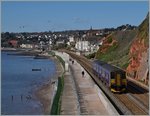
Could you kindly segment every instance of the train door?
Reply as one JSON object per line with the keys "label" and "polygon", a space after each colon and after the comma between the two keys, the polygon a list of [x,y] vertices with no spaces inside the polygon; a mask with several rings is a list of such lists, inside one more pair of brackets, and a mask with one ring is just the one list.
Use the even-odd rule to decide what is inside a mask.
{"label": "train door", "polygon": [[122,73],[122,85],[126,87],[127,86],[126,73]]}
{"label": "train door", "polygon": [[93,73],[97,76],[98,76],[97,71],[97,67],[96,63],[93,63]]}
{"label": "train door", "polygon": [[117,73],[116,74],[116,79],[115,77],[116,85],[116,90],[119,91],[120,90],[121,82],[121,74]]}
{"label": "train door", "polygon": [[111,72],[110,75],[110,80],[111,78],[110,83],[110,88],[112,92],[116,92],[116,73],[115,72]]}
{"label": "train door", "polygon": [[102,75],[101,77],[102,71],[101,67],[99,67],[99,68],[99,79],[101,79]]}

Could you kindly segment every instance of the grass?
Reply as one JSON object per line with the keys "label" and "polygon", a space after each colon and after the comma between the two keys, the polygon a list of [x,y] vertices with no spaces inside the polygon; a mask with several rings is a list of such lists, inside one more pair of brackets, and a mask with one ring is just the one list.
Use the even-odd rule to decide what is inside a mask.
{"label": "grass", "polygon": [[122,68],[125,69],[126,69],[129,63],[129,51],[131,46],[131,42],[132,43],[134,39],[137,34],[137,30],[130,30],[128,31],[120,31],[114,32],[109,38],[108,36],[108,41],[111,42],[111,38],[113,38],[118,42],[113,45],[114,46],[109,47],[105,53],[103,53],[100,51],[99,50],[96,54],[96,58],[103,61],[107,62]]}
{"label": "grass", "polygon": [[140,24],[139,29],[138,38],[142,39],[140,40],[144,39],[145,45],[148,46],[149,46],[148,42],[149,44],[149,15],[147,15],[146,19]]}
{"label": "grass", "polygon": [[111,35],[108,39],[108,43],[112,43],[112,38]]}
{"label": "grass", "polygon": [[126,69],[128,67],[129,63],[130,62],[124,62],[120,67],[124,69]]}
{"label": "grass", "polygon": [[[58,77],[58,84],[57,91],[54,98],[51,110],[51,113],[49,114],[54,115],[60,115],[61,105],[61,98],[64,86],[64,72],[61,77]],[[63,66],[65,69],[65,62],[61,57],[56,55],[56,56]]]}
{"label": "grass", "polygon": [[106,62],[114,60],[115,56],[116,58],[116,53],[114,52],[115,50],[118,46],[118,44],[116,44],[114,45],[109,48],[108,49],[106,52],[107,53],[103,53],[97,54],[97,59],[99,59],[103,61],[107,61]]}
{"label": "grass", "polygon": [[52,56],[55,56],[55,53],[51,51],[48,51],[48,54]]}
{"label": "grass", "polygon": [[55,95],[51,110],[51,115],[60,115],[61,103],[61,97],[63,89],[64,83],[64,75],[61,76],[63,77],[59,77],[58,80],[58,85],[56,95]]}
{"label": "grass", "polygon": [[84,56],[89,59],[96,57],[95,56],[96,52],[92,53],[88,55]]}
{"label": "grass", "polygon": [[59,61],[60,61],[64,68],[65,68],[65,62],[60,56],[56,55],[55,55]]}

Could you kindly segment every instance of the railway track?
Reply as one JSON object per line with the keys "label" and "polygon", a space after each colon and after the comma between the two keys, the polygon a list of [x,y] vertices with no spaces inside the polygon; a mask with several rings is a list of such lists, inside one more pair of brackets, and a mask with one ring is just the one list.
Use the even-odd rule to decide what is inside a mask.
{"label": "railway track", "polygon": [[132,83],[133,82],[128,81],[128,85],[127,89],[128,93],[127,93],[130,98],[134,100],[138,105],[139,103],[139,107],[140,105],[142,109],[146,112],[147,112],[148,115],[149,107],[149,97],[148,93],[147,95],[148,91],[140,87],[136,87],[138,86]]}
{"label": "railway track", "polygon": [[134,97],[132,100],[132,98],[127,95],[129,94],[115,94],[115,95],[126,107],[130,109],[131,112],[135,115],[147,115],[147,113],[134,99]]}
{"label": "railway track", "polygon": [[127,91],[128,91],[127,93],[119,94],[114,94],[108,90],[100,80],[93,74],[92,67],[92,62],[91,62],[84,57],[83,56],[79,56],[71,52],[65,51],[66,52],[73,58],[83,66],[91,76],[93,79],[102,90],[118,111],[121,114],[130,115],[134,114],[135,115],[148,115],[149,113],[149,98],[148,91],[138,86],[132,82],[128,81],[128,86]]}

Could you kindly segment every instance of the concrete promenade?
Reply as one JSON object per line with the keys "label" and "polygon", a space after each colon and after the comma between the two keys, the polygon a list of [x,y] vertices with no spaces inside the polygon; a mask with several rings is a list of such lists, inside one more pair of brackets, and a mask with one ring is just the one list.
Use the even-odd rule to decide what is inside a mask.
{"label": "concrete promenade", "polygon": [[[108,101],[103,99],[103,102],[100,98],[100,96],[102,97],[98,91],[99,91],[97,87],[93,81],[90,76],[82,67],[82,66],[73,59],[74,61],[73,65],[71,61],[69,61],[69,55],[65,53],[59,53],[61,52],[55,54],[61,56],[64,60],[65,62],[69,64],[69,69],[70,70],[66,71],[64,79],[64,89],[62,99],[61,110],[61,114],[66,115],[112,115],[116,114],[117,116],[117,113],[111,112],[109,112],[110,108],[106,107],[105,103],[103,103]],[[86,72],[84,76],[82,76],[82,71]]]}
{"label": "concrete promenade", "polygon": [[77,95],[77,93],[75,89],[74,81],[70,74],[68,73],[66,73],[64,79],[64,89],[62,97],[61,108],[61,115],[79,115],[80,113],[79,105]]}
{"label": "concrete promenade", "polygon": [[[96,115],[109,115],[108,111],[107,110],[100,99],[96,90],[95,85],[95,84],[87,72],[75,61],[74,64],[68,63],[70,64],[71,72],[73,76],[74,80],[76,84],[77,92],[79,100],[80,108],[80,112],[81,114]],[[86,72],[85,73],[84,77],[83,75],[82,77],[82,71]]]}

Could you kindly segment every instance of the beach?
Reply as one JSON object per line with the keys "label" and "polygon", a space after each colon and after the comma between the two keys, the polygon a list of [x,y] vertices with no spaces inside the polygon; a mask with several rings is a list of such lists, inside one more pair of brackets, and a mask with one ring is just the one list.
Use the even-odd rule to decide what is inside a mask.
{"label": "beach", "polygon": [[[27,56],[21,55],[23,56],[17,55],[13,55],[13,51],[2,51],[2,103],[2,113],[5,114],[12,114],[10,115],[17,114],[23,114],[27,115],[31,114],[38,115],[50,114],[50,111],[54,94],[56,90],[55,85],[56,87],[57,83],[55,84],[53,83],[58,81],[58,76],[62,74],[62,65],[61,67],[59,60],[54,57],[47,55],[46,58],[35,59],[34,60],[34,56]],[[42,70],[40,71],[32,71],[33,68],[37,68],[38,67]],[[26,100],[27,96],[31,96],[31,99],[27,99]],[[10,96],[13,96],[13,103],[10,97]],[[22,100],[20,99],[20,95],[22,95]],[[18,52],[14,50],[14,53]],[[9,74],[8,70],[10,70]],[[11,54],[12,52],[12,55],[8,55]]]}
{"label": "beach", "polygon": [[53,87],[52,89],[51,81],[50,83],[43,85],[42,86],[39,90],[35,92],[35,94],[40,102],[41,102],[42,106],[43,106],[44,114],[47,114],[47,116],[50,112],[50,105],[52,101],[51,98],[52,100],[52,94],[51,94],[53,91]]}
{"label": "beach", "polygon": [[62,75],[63,71],[63,68],[57,58],[51,57],[49,58],[52,59],[53,59],[56,64],[56,71],[57,69],[55,76],[51,78],[51,80],[47,83],[42,85],[35,93],[36,96],[42,105],[43,106],[44,114],[45,115],[50,115],[51,106],[53,101],[54,94],[56,91],[54,85],[55,87],[57,83],[56,83],[58,79],[58,77]]}

